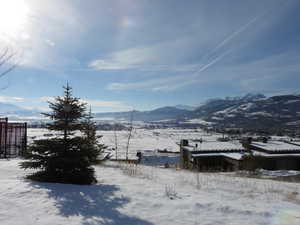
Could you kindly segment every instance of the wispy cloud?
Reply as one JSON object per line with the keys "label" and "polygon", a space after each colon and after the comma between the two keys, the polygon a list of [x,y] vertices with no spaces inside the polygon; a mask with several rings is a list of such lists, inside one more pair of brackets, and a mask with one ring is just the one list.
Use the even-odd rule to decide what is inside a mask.
{"label": "wispy cloud", "polygon": [[[50,110],[48,106],[48,102],[53,102],[55,101],[55,97],[49,96],[45,96],[34,98],[11,97],[9,97],[11,96],[0,96],[0,102],[6,103],[10,103],[15,104],[21,107],[29,110],[48,111]],[[91,106],[93,112],[118,111],[128,111],[133,109],[132,107],[121,101],[108,101],[104,100],[88,99],[82,99],[80,100],[88,105],[86,106]]]}
{"label": "wispy cloud", "polygon": [[46,102],[50,101],[51,102],[55,100],[55,97],[45,96],[41,97],[40,96],[37,100],[37,101]]}
{"label": "wispy cloud", "polygon": [[53,40],[46,39],[45,42],[46,44],[52,47],[56,46],[55,45],[55,42],[51,41]]}
{"label": "wispy cloud", "polygon": [[110,54],[107,58],[94,60],[93,61],[89,63],[89,67],[99,70],[117,70],[130,69],[137,68],[143,66],[146,62],[153,61],[155,58],[155,54],[152,48],[146,47],[148,48],[142,47],[144,48],[133,48],[116,52]]}
{"label": "wispy cloud", "polygon": [[[266,63],[260,62],[248,63],[248,65],[244,65],[239,62],[234,62],[233,65],[219,65],[216,67],[213,66],[227,56],[232,52],[235,52],[235,56],[241,55],[241,50],[239,44],[232,45],[234,40],[240,36],[242,37],[240,41],[247,42],[251,41],[248,37],[241,35],[247,30],[253,28],[255,24],[270,12],[270,8],[263,10],[259,14],[237,28],[222,40],[218,41],[216,45],[206,50],[207,53],[202,56],[199,64],[193,64],[189,71],[184,71],[189,73],[178,75],[165,75],[161,78],[157,78],[134,82],[121,83],[119,82],[113,82],[107,85],[107,89],[120,91],[123,90],[137,90],[141,89],[155,91],[172,91],[192,85],[196,84],[223,81],[229,81],[239,77],[241,86],[245,86],[244,84],[248,81],[253,81],[260,80],[268,75],[263,75],[259,76],[260,72],[266,70]],[[207,70],[212,67],[220,74],[216,74],[216,72],[208,72]],[[251,78],[251,74],[255,71],[255,78]],[[261,71],[257,71],[257,68],[261,68]],[[268,70],[272,70],[269,65]],[[273,58],[273,55],[269,56]]]}
{"label": "wispy cloud", "polygon": [[143,71],[165,71],[180,72],[193,71],[199,65],[191,64],[177,64],[174,62],[169,62],[169,58],[165,59],[162,55],[162,49],[168,49],[170,44],[160,43],[160,44],[152,46],[132,48],[111,53],[106,57],[99,59],[94,60],[89,63],[87,67],[97,70],[124,70],[133,69]]}
{"label": "wispy cloud", "polygon": [[24,98],[20,97],[16,97],[4,96],[0,96],[0,102],[7,103],[17,103],[24,102],[25,100]]}
{"label": "wispy cloud", "polygon": [[160,78],[152,79],[139,82],[120,83],[116,82],[117,83],[111,83],[107,85],[107,89],[112,90],[116,90],[118,91],[135,89],[137,90],[143,88],[143,89],[147,89],[153,91],[172,91],[192,84],[204,82],[206,81],[199,79],[199,75],[200,76],[202,72],[206,71],[207,69],[215,64],[231,52],[230,50],[229,50],[224,53],[216,57],[207,63],[203,65],[202,65],[195,71],[191,74],[184,74],[171,76]]}
{"label": "wispy cloud", "polygon": [[201,83],[206,82],[207,79],[199,79],[200,74],[215,64],[230,53],[233,49],[223,49],[228,43],[247,29],[264,15],[264,14],[255,17],[240,27],[212,48],[202,57],[203,61],[198,64],[187,65],[167,66],[152,65],[152,66],[147,65],[151,60],[155,59],[156,47],[151,48],[131,49],[113,54],[109,60],[96,60],[91,62],[89,66],[99,70],[112,69],[120,70],[125,69],[131,69],[135,68],[153,70],[154,68],[169,71],[189,72],[188,74],[165,76],[162,78],[158,78],[135,82],[122,83],[114,82],[107,85],[107,89],[112,90],[118,90],[118,91],[144,88],[153,91],[171,91],[197,83]]}
{"label": "wispy cloud", "polygon": [[122,102],[118,101],[105,101],[97,100],[87,99],[83,99],[82,101],[93,107],[97,107],[97,108],[101,107],[108,108],[106,107],[113,108],[122,108],[122,109],[126,108],[131,109],[131,107]]}
{"label": "wispy cloud", "polygon": [[[127,109],[131,109],[131,107],[120,101],[110,101],[91,99],[82,99],[80,100],[93,108],[97,108],[98,109],[102,107],[105,108],[118,108]],[[36,99],[31,99],[32,102],[53,102],[55,101],[55,97],[47,96],[42,96],[44,97],[34,98]]]}
{"label": "wispy cloud", "polygon": [[[23,92],[27,100],[5,99],[6,102],[14,101],[20,106],[37,108],[47,106],[47,101],[54,98],[45,96],[60,92],[57,88],[68,80],[85,96],[87,102],[97,111],[129,109],[131,104],[136,106],[145,102],[150,106],[158,103],[157,96],[162,103],[166,98],[172,101],[184,101],[187,97],[195,102],[203,92],[221,94],[246,91],[294,87],[299,80],[299,47],[298,32],[295,28],[300,21],[296,10],[299,5],[298,0],[232,1],[214,3],[208,0],[192,1],[187,4],[182,1],[138,1],[126,0],[122,1],[92,0],[87,3],[80,1],[65,1],[55,0],[49,1],[29,0],[25,2],[30,8],[30,20],[27,21],[26,30],[17,33],[14,42],[24,53],[21,65],[13,72],[13,76],[5,77],[2,83],[14,83],[2,93],[12,96]],[[279,53],[287,52],[293,49],[298,53],[278,56]],[[183,95],[177,95],[176,100],[172,99],[174,91],[182,91]],[[119,98],[114,91],[128,91]],[[136,98],[132,90],[139,90],[140,97]],[[63,9],[64,13],[56,14]]]}

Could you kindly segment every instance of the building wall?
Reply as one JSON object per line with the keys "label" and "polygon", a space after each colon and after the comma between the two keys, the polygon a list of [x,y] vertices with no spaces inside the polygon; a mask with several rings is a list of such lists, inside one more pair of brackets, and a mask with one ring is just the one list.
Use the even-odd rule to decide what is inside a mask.
{"label": "building wall", "polygon": [[242,161],[241,165],[241,169],[248,170],[262,169],[271,170],[300,170],[300,157],[295,157],[297,156],[291,157],[292,156],[273,157],[253,156],[248,156]]}
{"label": "building wall", "polygon": [[223,156],[209,156],[207,157],[200,157],[194,158],[193,164],[193,168],[198,170],[199,171],[233,171],[239,169],[239,161],[237,160],[231,160]]}

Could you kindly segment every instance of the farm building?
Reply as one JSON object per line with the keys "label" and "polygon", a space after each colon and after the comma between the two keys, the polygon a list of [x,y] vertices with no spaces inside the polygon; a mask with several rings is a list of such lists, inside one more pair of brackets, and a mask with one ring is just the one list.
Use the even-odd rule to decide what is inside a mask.
{"label": "farm building", "polygon": [[26,150],[27,140],[27,124],[25,123],[10,123],[7,118],[0,118],[0,157],[2,158],[15,157],[24,154]]}
{"label": "farm building", "polygon": [[235,142],[205,141],[200,140],[196,141],[185,140],[181,140],[180,147],[181,168],[189,168],[196,169],[200,171],[229,171],[239,169],[242,158],[245,153],[245,149],[240,142]]}
{"label": "farm building", "polygon": [[300,145],[296,143],[292,142],[274,141],[265,141],[263,142],[252,142],[245,144],[246,148],[251,151],[252,155],[249,157],[245,158],[244,167],[248,167],[250,162],[250,167],[252,166],[270,170],[300,170]]}
{"label": "farm building", "polygon": [[201,171],[229,171],[242,169],[249,170],[254,170],[260,168],[268,170],[300,170],[300,145],[292,142],[274,141],[251,142],[243,143],[236,141],[223,141],[181,140],[180,147],[180,159],[181,167],[187,169],[195,169]]}

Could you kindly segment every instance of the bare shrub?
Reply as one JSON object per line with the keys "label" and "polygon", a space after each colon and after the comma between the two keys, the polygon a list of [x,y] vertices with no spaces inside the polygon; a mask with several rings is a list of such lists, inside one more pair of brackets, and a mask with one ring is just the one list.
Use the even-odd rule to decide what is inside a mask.
{"label": "bare shrub", "polygon": [[176,190],[175,185],[170,185],[166,184],[165,187],[165,195],[172,200],[176,198],[178,198],[178,194]]}
{"label": "bare shrub", "polygon": [[291,191],[286,194],[286,199],[287,201],[295,203],[300,204],[300,193],[296,190],[292,191]]}
{"label": "bare shrub", "polygon": [[200,177],[199,173],[196,173],[196,187],[198,190],[201,189]]}
{"label": "bare shrub", "polygon": [[139,175],[140,173],[138,165],[133,163],[123,163],[125,164],[120,164],[120,167],[124,174],[128,175],[129,176],[134,176],[132,177]]}

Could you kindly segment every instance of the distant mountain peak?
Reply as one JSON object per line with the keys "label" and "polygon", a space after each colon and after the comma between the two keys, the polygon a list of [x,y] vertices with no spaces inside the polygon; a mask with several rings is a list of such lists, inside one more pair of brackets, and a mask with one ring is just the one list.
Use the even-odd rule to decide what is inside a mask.
{"label": "distant mountain peak", "polygon": [[280,95],[269,97],[267,97],[261,94],[247,94],[240,97],[229,97],[221,99],[210,100],[205,104],[196,109],[192,116],[192,119],[198,118],[224,126],[234,127],[232,126],[243,127],[252,127],[256,128],[261,127],[283,127],[290,126],[300,120],[300,96],[291,94],[289,95]]}
{"label": "distant mountain peak", "polygon": [[243,96],[242,97],[241,99],[243,100],[250,101],[264,99],[266,98],[266,96],[262,94],[256,93],[258,94],[251,93],[249,93]]}
{"label": "distant mountain peak", "polygon": [[192,111],[196,109],[198,107],[181,104],[178,104],[178,105],[173,106],[178,109],[180,109]]}

